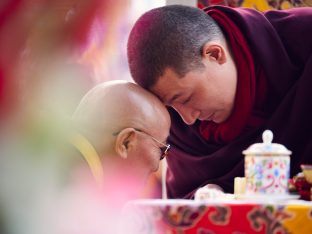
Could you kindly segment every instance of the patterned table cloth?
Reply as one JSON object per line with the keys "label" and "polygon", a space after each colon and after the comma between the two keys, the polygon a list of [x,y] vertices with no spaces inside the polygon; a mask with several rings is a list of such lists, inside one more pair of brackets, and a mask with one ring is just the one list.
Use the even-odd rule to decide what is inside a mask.
{"label": "patterned table cloth", "polygon": [[286,233],[297,234],[312,234],[312,202],[296,200],[286,201],[272,201],[268,200],[262,201],[245,201],[241,200],[221,201],[217,200],[213,201],[171,200],[156,200],[139,200],[128,203],[124,210],[123,227],[123,233],[148,234],[208,234],[220,233],[223,234],[250,234],[254,233],[273,234],[282,234]]}

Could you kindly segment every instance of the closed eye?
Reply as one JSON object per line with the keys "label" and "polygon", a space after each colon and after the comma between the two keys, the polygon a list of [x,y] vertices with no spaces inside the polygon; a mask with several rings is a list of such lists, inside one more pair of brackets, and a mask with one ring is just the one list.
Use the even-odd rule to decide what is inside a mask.
{"label": "closed eye", "polygon": [[187,99],[182,102],[182,104],[186,104],[191,100],[191,96],[190,95]]}

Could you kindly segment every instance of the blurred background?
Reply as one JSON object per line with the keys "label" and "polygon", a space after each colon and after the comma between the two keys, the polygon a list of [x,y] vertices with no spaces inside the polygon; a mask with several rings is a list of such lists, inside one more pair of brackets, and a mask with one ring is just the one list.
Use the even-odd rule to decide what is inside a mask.
{"label": "blurred background", "polygon": [[[0,0],[0,233],[28,234],[73,233],[114,233],[109,231],[111,226],[117,226],[113,208],[108,203],[91,191],[92,189],[70,191],[65,193],[68,198],[59,197],[59,187],[66,188],[66,181],[62,178],[69,162],[61,153],[68,125],[68,119],[84,94],[93,86],[104,81],[118,79],[131,80],[127,65],[126,54],[126,41],[132,25],[143,12],[154,7],[164,5],[165,1],[100,0]],[[158,180],[156,176],[148,187],[153,189]],[[147,189],[146,196],[159,193]],[[127,190],[124,180],[118,186]],[[63,185],[59,186],[59,181],[63,181]]]}
{"label": "blurred background", "polygon": [[62,100],[64,107],[70,111],[70,106],[75,106],[76,102],[85,91],[95,84],[107,80],[120,79],[131,80],[127,67],[126,54],[126,41],[132,24],[144,11],[157,6],[164,5],[165,1],[101,0],[91,0],[87,1],[77,0],[1,0],[0,7],[0,83],[1,117],[22,109],[41,106],[57,104]]}
{"label": "blurred background", "polygon": [[[93,86],[104,81],[117,79],[132,80],[129,74],[126,55],[126,46],[127,38],[133,24],[142,13],[152,8],[169,4],[185,4],[202,8],[211,5],[226,5],[232,7],[252,7],[258,10],[262,11],[274,8],[281,9],[304,6],[311,6],[311,0],[159,0],[0,0],[0,233],[28,234],[45,233],[59,233],[50,229],[52,225],[44,218],[46,214],[54,215],[52,211],[55,182],[59,175],[64,159],[59,155],[55,155],[55,149],[62,146],[62,135],[68,126],[67,118],[72,112],[84,94]],[[161,197],[159,172],[147,184],[146,197]],[[90,213],[97,214],[94,209]],[[77,231],[75,233],[87,233]]]}

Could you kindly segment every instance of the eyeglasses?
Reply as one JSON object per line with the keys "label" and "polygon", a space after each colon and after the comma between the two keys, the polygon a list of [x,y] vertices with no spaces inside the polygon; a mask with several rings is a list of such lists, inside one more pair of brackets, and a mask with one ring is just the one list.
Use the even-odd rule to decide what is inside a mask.
{"label": "eyeglasses", "polygon": [[[160,148],[161,154],[160,160],[162,160],[167,156],[169,151],[171,147],[170,144],[165,144],[158,140],[154,137],[147,133],[139,129],[135,128],[133,129],[136,131],[142,133],[148,136],[156,142],[161,145],[163,146],[159,147],[158,146],[159,150]],[[120,132],[121,131],[113,133],[114,136],[117,136]]]}
{"label": "eyeglasses", "polygon": [[167,156],[171,146],[169,145],[171,144],[165,144],[155,138],[149,134],[139,129],[134,129],[137,131],[143,133],[148,136],[152,138],[153,140],[163,146],[159,147],[159,150],[160,148],[162,154],[161,155],[160,160],[164,159]]}

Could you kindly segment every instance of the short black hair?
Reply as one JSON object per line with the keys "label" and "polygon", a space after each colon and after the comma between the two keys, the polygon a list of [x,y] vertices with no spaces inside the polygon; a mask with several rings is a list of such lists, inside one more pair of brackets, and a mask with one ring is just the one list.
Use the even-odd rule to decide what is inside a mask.
{"label": "short black hair", "polygon": [[222,31],[216,22],[202,10],[194,7],[179,5],[170,5],[162,7],[156,8],[149,11],[144,14],[137,20],[130,33],[128,40],[127,51],[129,68],[134,81],[143,87],[149,89],[155,84],[166,68],[171,68],[181,77],[191,70],[204,67],[201,61],[203,47],[205,43],[214,39],[223,38]]}

